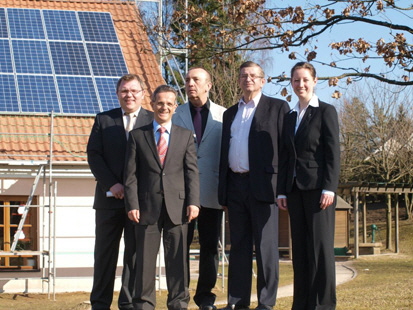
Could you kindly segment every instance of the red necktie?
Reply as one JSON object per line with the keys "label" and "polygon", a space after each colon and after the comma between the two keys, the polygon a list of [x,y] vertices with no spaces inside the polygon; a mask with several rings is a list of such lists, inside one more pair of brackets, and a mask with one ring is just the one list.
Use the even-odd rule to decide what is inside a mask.
{"label": "red necktie", "polygon": [[157,144],[157,148],[161,164],[163,165],[164,163],[168,147],[166,141],[164,134],[166,132],[166,128],[162,127],[161,126],[158,130],[158,131],[160,134],[160,136]]}

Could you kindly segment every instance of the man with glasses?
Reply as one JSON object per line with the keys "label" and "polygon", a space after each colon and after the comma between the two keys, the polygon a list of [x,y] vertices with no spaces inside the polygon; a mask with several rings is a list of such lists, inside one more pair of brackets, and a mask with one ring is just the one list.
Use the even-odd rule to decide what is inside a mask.
{"label": "man with glasses", "polygon": [[275,203],[276,199],[276,186],[278,166],[278,152],[279,140],[284,116],[289,110],[288,103],[282,100],[271,98],[262,94],[262,88],[265,83],[264,71],[258,64],[250,61],[241,64],[238,81],[243,95],[237,104],[231,107],[224,113],[220,163],[219,184],[219,203],[227,208],[228,212],[231,244],[228,277],[228,304],[224,309],[249,310],[251,290],[253,250],[255,250],[257,269],[257,284],[258,310],[273,309],[276,301],[276,295],[278,287],[278,209]]}
{"label": "man with glasses", "polygon": [[125,213],[123,180],[126,148],[129,131],[152,122],[153,113],[140,107],[145,96],[144,84],[138,75],[128,74],[118,80],[116,91],[120,107],[97,114],[89,139],[87,147],[88,162],[91,170],[97,181],[93,208],[95,209],[95,234],[94,271],[93,286],[90,298],[92,309],[110,309],[112,301],[121,236],[124,234],[124,266],[122,276],[122,285],[118,302],[119,309],[133,309],[132,302],[132,297],[134,281],[134,265],[135,241],[133,225]]}

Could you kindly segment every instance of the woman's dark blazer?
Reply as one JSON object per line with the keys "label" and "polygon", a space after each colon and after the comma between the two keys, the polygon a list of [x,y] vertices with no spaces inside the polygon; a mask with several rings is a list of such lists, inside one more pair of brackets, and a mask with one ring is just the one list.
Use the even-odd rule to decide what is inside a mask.
{"label": "woman's dark blazer", "polygon": [[292,110],[286,114],[283,125],[281,144],[279,158],[279,170],[277,186],[277,195],[285,195],[291,192],[294,180],[294,167],[297,187],[302,190],[310,190],[319,189],[323,190],[336,191],[339,182],[340,164],[340,154],[338,118],[336,110],[332,105],[319,101],[319,107],[308,106],[307,110],[302,120],[296,133],[294,132],[297,119],[297,112]]}

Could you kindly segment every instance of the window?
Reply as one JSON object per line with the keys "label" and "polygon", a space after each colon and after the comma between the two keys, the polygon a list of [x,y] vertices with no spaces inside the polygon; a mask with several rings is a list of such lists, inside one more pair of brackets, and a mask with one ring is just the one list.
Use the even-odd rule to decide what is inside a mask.
{"label": "window", "polygon": [[[23,208],[28,198],[24,196],[0,196],[0,225],[0,250],[2,251],[9,252],[13,243],[15,234],[19,225],[22,215]],[[38,248],[38,231],[37,227],[38,207],[33,207],[29,209],[22,231],[16,247],[15,251],[36,251]],[[34,255],[0,255],[0,271],[31,270],[38,268],[38,256]],[[37,200],[34,196],[32,203],[37,205]]]}

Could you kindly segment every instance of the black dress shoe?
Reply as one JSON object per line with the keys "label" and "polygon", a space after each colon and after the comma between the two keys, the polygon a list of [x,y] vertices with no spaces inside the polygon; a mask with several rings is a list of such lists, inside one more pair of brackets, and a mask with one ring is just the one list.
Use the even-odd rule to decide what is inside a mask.
{"label": "black dress shoe", "polygon": [[249,310],[249,307],[244,305],[237,305],[229,304],[224,308],[219,309],[222,310]]}
{"label": "black dress shoe", "polygon": [[201,305],[199,309],[202,310],[217,310],[217,308],[212,304],[204,304],[206,305]]}
{"label": "black dress shoe", "polygon": [[257,310],[272,310],[273,308],[272,306],[260,305],[259,305],[254,309]]}

